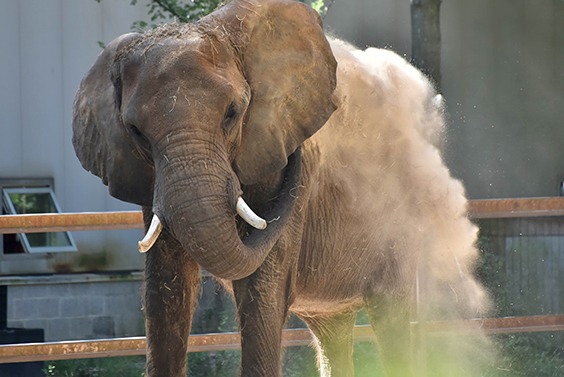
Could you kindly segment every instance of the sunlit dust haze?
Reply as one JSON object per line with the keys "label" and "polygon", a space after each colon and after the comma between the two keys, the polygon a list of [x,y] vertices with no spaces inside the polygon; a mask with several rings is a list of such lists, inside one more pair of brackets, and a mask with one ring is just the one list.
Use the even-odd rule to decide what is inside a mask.
{"label": "sunlit dust haze", "polygon": [[[451,175],[442,158],[444,139],[443,100],[421,73],[392,51],[371,48],[361,51],[339,40],[332,40],[331,45],[338,62],[337,89],[335,95],[339,107],[328,123],[309,142],[323,146],[319,164],[333,174],[333,182],[354,199],[347,211],[358,211],[359,222],[369,219],[377,230],[370,237],[365,248],[358,251],[359,265],[354,273],[378,277],[379,290],[384,293],[411,295],[413,304],[409,309],[412,320],[412,351],[416,377],[481,376],[483,368],[493,362],[494,348],[486,336],[479,329],[460,324],[453,332],[427,332],[423,330],[425,322],[475,318],[486,315],[489,307],[488,295],[474,276],[474,267],[479,253],[476,245],[478,229],[467,217],[467,201],[462,183]],[[354,209],[356,199],[362,208]]]}

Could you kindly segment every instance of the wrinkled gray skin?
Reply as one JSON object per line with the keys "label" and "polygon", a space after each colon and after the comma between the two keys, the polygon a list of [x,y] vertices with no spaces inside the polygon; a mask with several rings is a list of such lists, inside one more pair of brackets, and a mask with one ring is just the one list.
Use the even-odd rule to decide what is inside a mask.
{"label": "wrinkled gray skin", "polygon": [[[74,103],[73,144],[83,167],[102,179],[114,197],[143,206],[146,225],[155,212],[165,229],[146,256],[144,303],[148,344],[147,376],[185,376],[187,343],[202,267],[217,277],[235,294],[242,335],[242,376],[281,376],[281,330],[290,309],[300,316],[315,334],[322,376],[352,376],[352,331],[356,310],[366,306],[389,376],[412,376],[409,324],[417,264],[441,263],[437,279],[448,282],[448,292],[457,290],[462,302],[470,302],[482,292],[467,274],[464,290],[459,280],[473,260],[473,228],[464,216],[465,198],[460,184],[449,175],[436,148],[443,125],[428,82],[396,55],[382,60],[325,37],[317,14],[305,5],[284,0],[254,1],[235,0],[193,25],[169,25],[143,35],[130,33],[114,40],[103,51],[81,84]],[[253,230],[236,215],[235,202],[241,193],[253,210],[270,222],[266,230]],[[452,252],[452,234],[469,234],[460,252]],[[354,54],[365,54],[363,63]]]}

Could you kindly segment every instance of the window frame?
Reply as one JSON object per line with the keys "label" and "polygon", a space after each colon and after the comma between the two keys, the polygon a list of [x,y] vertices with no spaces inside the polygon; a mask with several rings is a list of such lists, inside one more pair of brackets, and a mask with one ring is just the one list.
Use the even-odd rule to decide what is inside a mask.
{"label": "window frame", "polygon": [[[55,213],[62,213],[51,185],[40,185],[36,186],[28,185],[12,185],[0,187],[2,194],[2,200],[5,210],[11,214],[18,214],[18,213],[10,196],[11,193],[24,194],[48,194],[52,206],[56,211]],[[66,231],[60,232],[40,232],[43,233],[63,233],[68,243],[67,245],[47,246],[32,246],[29,241],[27,233],[18,233],[17,236],[24,249],[24,254],[31,255],[40,255],[46,253],[73,252],[79,251],[70,232]]]}

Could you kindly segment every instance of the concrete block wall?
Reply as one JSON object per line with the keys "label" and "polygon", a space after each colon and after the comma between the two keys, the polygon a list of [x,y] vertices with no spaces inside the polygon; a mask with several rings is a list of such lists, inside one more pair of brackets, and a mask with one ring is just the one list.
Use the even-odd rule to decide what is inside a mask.
{"label": "concrete block wall", "polygon": [[23,276],[21,281],[0,282],[8,286],[8,301],[7,305],[8,327],[29,328],[43,328],[45,332],[45,341],[53,341],[106,338],[144,335],[144,328],[141,298],[141,274],[111,276],[107,275],[82,274],[74,276],[56,276],[33,278]]}

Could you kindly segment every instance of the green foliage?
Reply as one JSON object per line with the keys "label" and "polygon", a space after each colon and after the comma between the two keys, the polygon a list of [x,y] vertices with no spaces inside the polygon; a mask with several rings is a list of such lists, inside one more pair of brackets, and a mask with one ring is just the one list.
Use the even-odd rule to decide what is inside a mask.
{"label": "green foliage", "polygon": [[[212,12],[220,6],[224,1],[220,0],[152,0],[147,3],[148,14],[152,23],[148,23],[142,20],[134,22],[131,28],[137,30],[144,30],[156,27],[159,23],[166,22],[171,20],[182,23],[193,22]],[[324,18],[334,2],[334,0],[312,0],[308,2],[312,8],[318,12]],[[131,0],[130,5],[136,5],[139,0]],[[303,3],[308,1],[301,0]],[[95,0],[99,2],[102,0]]]}
{"label": "green foliage", "polygon": [[494,336],[495,341],[499,344],[502,349],[502,358],[499,364],[485,377],[527,377],[531,376],[540,377],[555,377],[564,375],[564,333],[560,332],[551,332],[553,333],[507,334]]}
{"label": "green foliage", "polygon": [[95,359],[64,360],[56,361],[49,361],[45,362],[44,372],[46,377],[143,377],[145,360],[144,356],[134,356],[130,357],[122,357]]}
{"label": "green foliage", "polygon": [[208,352],[188,353],[188,375],[196,377],[239,377],[240,361],[240,351],[236,350],[228,350],[226,351]]}
{"label": "green foliage", "polygon": [[333,4],[335,0],[313,0],[310,2],[310,6],[322,16],[322,18],[326,18],[325,17]]}
{"label": "green foliage", "polygon": [[[138,21],[133,24],[133,27],[143,30],[149,26],[154,27],[159,23],[174,20],[182,23],[193,22],[210,13],[216,9],[222,2],[221,0],[196,0],[192,1],[188,0],[152,0],[147,4],[148,14],[153,24],[149,25],[146,21]],[[130,5],[136,5],[139,0],[131,0]]]}

